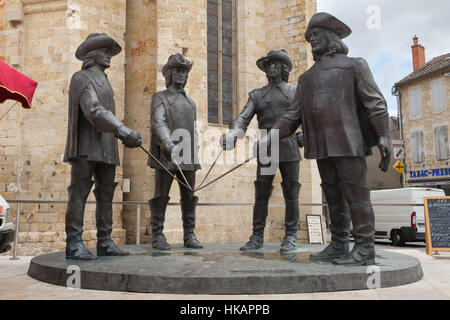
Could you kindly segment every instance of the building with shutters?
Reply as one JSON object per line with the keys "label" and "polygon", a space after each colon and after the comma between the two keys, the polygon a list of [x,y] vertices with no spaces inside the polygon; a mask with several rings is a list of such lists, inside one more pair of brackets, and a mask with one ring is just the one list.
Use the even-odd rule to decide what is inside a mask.
{"label": "building with shutters", "polygon": [[[393,189],[402,187],[402,177],[397,171],[391,168],[385,172],[379,169],[379,164],[381,160],[381,155],[377,148],[372,149],[373,154],[367,157],[366,156],[367,169],[367,181],[369,189],[372,190]],[[391,145],[391,167],[398,161],[398,156],[394,153],[395,147],[392,143],[400,139],[399,120],[397,117],[389,117],[389,134]]]}
{"label": "building with shutters", "polygon": [[[228,131],[227,126],[246,104],[249,92],[267,84],[266,75],[256,67],[256,61],[273,49],[286,49],[295,64],[288,81],[296,86],[298,77],[313,64],[310,48],[303,36],[310,18],[316,11],[316,0],[95,0],[0,0],[0,59],[39,82],[32,110],[13,109],[2,121],[0,132],[0,193],[8,200],[66,200],[70,176],[70,166],[62,161],[66,141],[68,88],[72,74],[81,69],[81,63],[73,56],[79,44],[92,32],[108,33],[122,46],[123,51],[112,59],[107,74],[115,93],[117,116],[128,126],[141,132],[144,146],[148,148],[150,141],[150,109],[152,94],[166,88],[161,70],[170,55],[179,52],[194,62],[186,90],[196,103],[199,134],[201,138],[202,169],[197,176],[198,183],[204,177],[215,155],[220,151],[219,137]],[[253,161],[197,194],[201,203],[219,203],[225,206],[198,206],[196,235],[201,242],[217,242],[246,241],[251,233],[256,165]],[[34,243],[46,248],[61,249],[65,247],[64,236],[65,204],[31,204],[22,206],[19,240],[23,243]],[[147,155],[140,149],[124,149],[120,146],[121,166],[117,168],[115,201],[146,201],[153,197],[154,171],[147,166]],[[141,207],[140,221],[136,220],[136,206],[114,205],[113,237],[119,244],[135,243],[137,225],[143,242],[150,240],[150,214],[146,204]],[[300,199],[302,203],[321,203],[320,177],[314,161],[303,160],[301,164],[301,184]],[[165,233],[170,243],[182,243],[182,227],[178,187],[174,183],[170,195],[173,206],[168,207],[165,225]],[[237,151],[228,152],[212,171],[207,181],[213,180],[250,155],[243,145],[253,143],[250,137],[238,142]],[[284,234],[284,206],[271,206],[266,229],[266,241],[281,241]],[[96,246],[95,205],[86,209],[84,238],[89,247]],[[301,243],[307,242],[306,214],[321,214],[321,206],[302,206],[298,236]],[[284,203],[280,182],[282,178],[276,175],[271,203]],[[247,132],[257,132],[256,118]],[[246,203],[251,205],[230,206],[229,203]],[[6,111],[10,103],[1,107]],[[95,200],[91,193],[89,200]]]}
{"label": "building with shutters", "polygon": [[404,142],[406,170],[404,174],[405,186],[424,186],[444,189],[448,196],[450,192],[450,157],[448,136],[450,119],[450,53],[438,56],[425,63],[425,48],[419,44],[418,38],[414,36],[412,50],[414,72],[410,74],[395,84],[393,92],[398,96],[401,130]]}

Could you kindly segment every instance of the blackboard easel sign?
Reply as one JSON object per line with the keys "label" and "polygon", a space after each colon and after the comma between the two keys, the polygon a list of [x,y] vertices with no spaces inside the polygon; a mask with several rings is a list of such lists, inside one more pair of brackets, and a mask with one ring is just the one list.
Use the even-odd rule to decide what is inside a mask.
{"label": "blackboard easel sign", "polygon": [[433,256],[433,252],[444,251],[450,251],[450,196],[445,197],[424,197],[424,204],[425,211],[426,253]]}

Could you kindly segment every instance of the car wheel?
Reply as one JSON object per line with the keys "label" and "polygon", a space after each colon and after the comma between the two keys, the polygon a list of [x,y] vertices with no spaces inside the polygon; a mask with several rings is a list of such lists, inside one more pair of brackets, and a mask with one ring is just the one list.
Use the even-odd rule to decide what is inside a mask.
{"label": "car wheel", "polygon": [[393,245],[396,246],[403,246],[405,242],[405,240],[403,234],[400,230],[396,229],[391,232],[391,240]]}
{"label": "car wheel", "polygon": [[7,244],[0,245],[0,253],[3,253],[9,251],[12,247],[9,243]]}

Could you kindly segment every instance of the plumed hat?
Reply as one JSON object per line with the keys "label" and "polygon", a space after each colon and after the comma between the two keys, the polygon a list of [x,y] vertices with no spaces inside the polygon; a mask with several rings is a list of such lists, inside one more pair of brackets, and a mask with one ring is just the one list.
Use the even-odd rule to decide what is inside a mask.
{"label": "plumed hat", "polygon": [[271,50],[266,56],[259,59],[258,59],[256,63],[259,68],[260,69],[265,72],[266,71],[264,67],[265,63],[269,62],[267,61],[277,60],[285,64],[288,68],[289,72],[292,70],[293,66],[292,60],[291,59],[284,49],[280,49],[282,50]]}
{"label": "plumed hat", "polygon": [[185,58],[182,54],[178,53],[175,54],[170,56],[166,64],[163,66],[162,70],[162,74],[165,75],[167,70],[177,67],[180,68],[184,68],[187,70],[188,74],[192,68],[193,62]]}
{"label": "plumed hat", "polygon": [[308,42],[310,41],[310,33],[311,29],[318,27],[323,28],[330,30],[338,35],[342,39],[346,37],[352,33],[352,30],[344,23],[335,17],[327,13],[323,12],[320,12],[313,15],[308,25],[307,29],[305,33],[305,37]]}
{"label": "plumed hat", "polygon": [[114,56],[120,53],[122,49],[120,45],[113,39],[105,33],[100,34],[98,33],[91,33],[84,42],[80,44],[80,45],[76,51],[75,55],[78,60],[83,60],[86,54],[91,51],[96,49],[105,48],[109,48],[111,51],[111,55]]}

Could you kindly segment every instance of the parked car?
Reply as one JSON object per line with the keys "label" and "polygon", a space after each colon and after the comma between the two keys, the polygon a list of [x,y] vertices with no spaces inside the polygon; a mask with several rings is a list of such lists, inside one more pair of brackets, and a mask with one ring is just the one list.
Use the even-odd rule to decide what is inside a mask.
{"label": "parked car", "polygon": [[[371,191],[371,200],[375,215],[375,238],[384,239],[391,239],[393,246],[400,246],[407,242],[425,241],[424,197],[445,196],[445,192],[440,189],[415,187],[413,188],[405,188],[381,190]],[[376,204],[389,204],[393,206],[381,206]],[[396,206],[396,204],[409,204],[406,206]]]}
{"label": "parked car", "polygon": [[10,207],[4,198],[0,194],[0,253],[7,251],[11,249],[10,243],[14,242],[15,232],[13,228],[13,225],[10,212]]}

